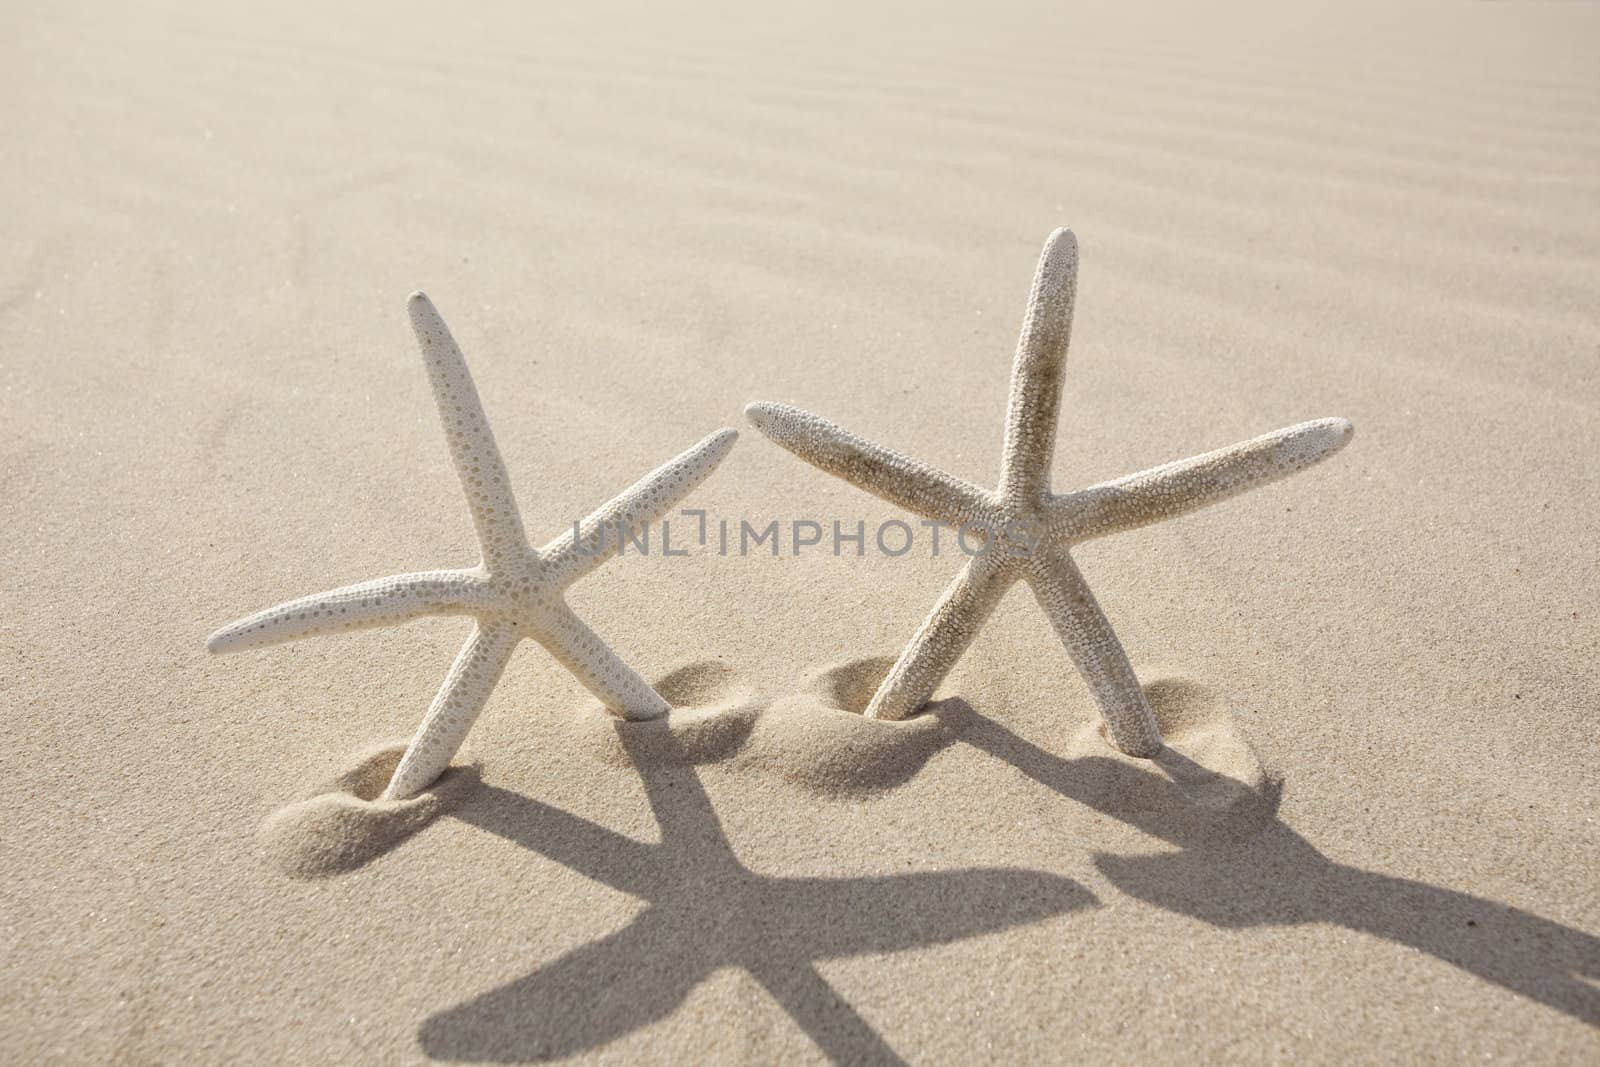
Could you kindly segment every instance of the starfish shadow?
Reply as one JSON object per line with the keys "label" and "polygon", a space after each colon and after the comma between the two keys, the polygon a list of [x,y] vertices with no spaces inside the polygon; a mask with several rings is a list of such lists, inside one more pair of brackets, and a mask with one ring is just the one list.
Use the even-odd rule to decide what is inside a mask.
{"label": "starfish shadow", "polygon": [[1009,867],[857,878],[786,878],[757,874],[737,859],[693,766],[638,758],[636,764],[662,835],[659,844],[643,843],[509,790],[483,785],[453,816],[649,903],[645,910],[619,932],[578,948],[514,981],[426,1019],[419,1032],[421,1047],[431,1057],[508,1063],[555,1059],[603,1045],[670,1015],[703,979],[723,967],[747,970],[825,1054],[838,1063],[903,1063],[886,1040],[817,972],[817,961],[935,946],[1058,916],[1098,903],[1090,892],[1068,878]]}
{"label": "starfish shadow", "polygon": [[1341,864],[1326,856],[1278,817],[1281,783],[1270,782],[1223,824],[1186,818],[1184,796],[1172,776],[1194,772],[1182,755],[1166,748],[1146,770],[1109,757],[1060,758],[1042,749],[967,706],[962,739],[1064,797],[1081,802],[1175,845],[1179,850],[1148,856],[1095,855],[1096,866],[1118,889],[1145,902],[1228,929],[1323,922],[1420,950],[1482,979],[1592,1025],[1600,1025],[1600,938],[1511,906],[1455,890]]}

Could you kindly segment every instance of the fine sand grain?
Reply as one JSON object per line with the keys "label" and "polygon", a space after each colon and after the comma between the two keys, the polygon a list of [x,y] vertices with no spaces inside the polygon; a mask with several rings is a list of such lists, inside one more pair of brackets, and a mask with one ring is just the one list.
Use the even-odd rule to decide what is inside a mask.
{"label": "fine sand grain", "polygon": [[[9,803],[0,836],[0,1060],[251,1063],[592,1060],[696,1062],[1592,1062],[1600,1060],[1600,209],[1600,6],[1585,3],[864,5],[176,4],[7,4],[0,41],[0,605],[0,755]],[[748,432],[691,502],[714,518],[783,523],[784,551],[625,555],[574,589],[572,606],[677,707],[664,722],[618,724],[536,645],[519,648],[451,773],[415,799],[381,802],[381,786],[471,623],[442,619],[210,658],[204,636],[252,609],[377,574],[472,563],[477,551],[403,308],[418,287],[449,309],[534,536],[552,536],[665,456],[766,397],[799,405],[976,484],[994,484],[1012,352],[1039,243],[1059,224],[1075,229],[1083,256],[1053,478],[1069,490],[1324,414],[1354,421],[1353,444],[1316,470],[1184,519],[1083,546],[1076,558],[1115,625],[1170,744],[1153,762],[1120,756],[1031,594],[1013,589],[922,715],[897,723],[861,717],[874,686],[958,566],[950,554],[879,555],[870,532],[898,513]],[[832,521],[866,523],[868,552],[831,551]],[[827,535],[796,558],[788,531],[806,519]]]}

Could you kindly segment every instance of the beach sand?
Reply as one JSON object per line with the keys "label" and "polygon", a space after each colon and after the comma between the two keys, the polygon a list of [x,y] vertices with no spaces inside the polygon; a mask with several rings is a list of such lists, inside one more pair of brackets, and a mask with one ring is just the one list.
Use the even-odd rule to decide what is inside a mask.
{"label": "beach sand", "polygon": [[[9,4],[0,41],[0,507],[0,767],[4,776],[0,1058],[10,1062],[778,1061],[1590,1062],[1600,1058],[1600,65],[1600,8],[1590,4],[1052,5],[591,6],[225,3]],[[1064,491],[1321,415],[1354,421],[1352,446],[1309,472],[1186,518],[1086,545],[1077,556],[1142,677],[1171,743],[1159,761],[1123,758],[1102,739],[1093,700],[1026,590],[1013,589],[923,716],[897,725],[859,717],[873,687],[960,564],[951,554],[809,551],[616,559],[574,588],[573,607],[680,708],[668,723],[620,727],[537,645],[520,648],[451,773],[414,802],[372,802],[471,623],[448,618],[212,658],[203,641],[220,624],[291,597],[397,571],[472,564],[477,551],[403,306],[425,287],[463,344],[536,544],[760,398],[795,403],[980,485],[995,483],[1013,349],[1039,244],[1059,224],[1075,229],[1083,256],[1054,479]],[[727,461],[686,503],[718,519],[876,525],[903,515],[745,431]]]}

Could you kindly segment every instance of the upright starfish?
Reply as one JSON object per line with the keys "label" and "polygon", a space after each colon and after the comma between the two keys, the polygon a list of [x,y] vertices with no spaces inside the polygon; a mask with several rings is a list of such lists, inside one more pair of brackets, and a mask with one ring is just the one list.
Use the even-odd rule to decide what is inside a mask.
{"label": "upright starfish", "polygon": [[975,554],[953,581],[879,687],[866,710],[867,717],[902,719],[918,711],[960,657],[1007,588],[1016,580],[1026,580],[1093,693],[1117,748],[1147,758],[1163,747],[1158,727],[1120,642],[1070,555],[1072,544],[1179,515],[1299,471],[1346,444],[1354,430],[1342,417],[1306,422],[1218,450],[1061,495],[1051,493],[1050,480],[1063,368],[1069,340],[1077,276],[1077,244],[1071,231],[1059,228],[1049,237],[1038,265],[1014,363],[999,488],[987,492],[930,466],[873,444],[816,415],[782,404],[749,404],[746,415],[766,436],[815,466],[929,520],[986,533],[985,549]]}
{"label": "upright starfish", "polygon": [[[426,615],[473,615],[476,623],[391,779],[384,797],[397,800],[420,792],[446,769],[496,684],[516,645],[525,637],[538,641],[609,709],[631,720],[651,719],[666,714],[670,705],[602,641],[564,602],[563,591],[619,551],[623,532],[665,514],[710,474],[734,444],[738,432],[724,428],[652,472],[590,515],[580,527],[599,530],[599,540],[576,538],[577,527],[538,550],[529,545],[502,460],[462,354],[434,306],[420,291],[409,298],[410,319],[421,348],[455,467],[466,494],[483,557],[477,567],[390,576],[304,597],[246,617],[214,633],[207,643],[212,653],[257,647],[313,635],[403,622]],[[614,542],[604,536],[611,528],[619,532]]]}

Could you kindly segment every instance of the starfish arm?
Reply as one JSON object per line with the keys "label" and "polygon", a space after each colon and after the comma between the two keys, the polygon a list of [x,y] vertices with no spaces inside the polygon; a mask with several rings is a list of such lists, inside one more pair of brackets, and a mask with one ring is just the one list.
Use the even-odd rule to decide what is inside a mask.
{"label": "starfish arm", "polygon": [[738,437],[736,430],[725,428],[713,433],[685,452],[657,468],[583,519],[578,527],[581,540],[570,530],[540,550],[540,554],[554,571],[556,584],[560,589],[587,574],[618,553],[624,532],[652,522],[671,510],[712,473],[729,452]]}
{"label": "starfish arm", "polygon": [[1350,422],[1341,418],[1326,418],[1298,424],[1192,458],[1176,461],[1057,498],[1052,503],[1052,526],[1074,542],[1135,528],[1192,511],[1295,473],[1322,460],[1348,443],[1354,432]]}
{"label": "starfish arm", "polygon": [[519,638],[515,627],[505,622],[478,623],[462,647],[414,737],[397,766],[383,797],[393,801],[413,796],[434,782],[448,767],[496,685]]}
{"label": "starfish arm", "polygon": [[912,716],[930,698],[942,680],[963,654],[1003,594],[1007,583],[998,577],[995,565],[984,555],[971,559],[944,592],[939,602],[915,634],[872,697],[864,713],[867,718],[898,720]]}
{"label": "starfish arm", "polygon": [[418,291],[410,297],[408,308],[413,329],[419,343],[455,469],[462,484],[486,566],[492,573],[505,571],[507,564],[519,562],[526,549],[526,538],[506,470],[473,381],[460,350],[439,313],[426,295]]}
{"label": "starfish arm", "polygon": [[405,622],[425,615],[458,614],[470,611],[485,595],[482,575],[472,570],[446,570],[385,577],[299,598],[241,619],[213,633],[206,644],[210,652],[219,653],[266,646],[310,636]]}
{"label": "starfish arm", "polygon": [[964,526],[989,511],[989,497],[984,491],[928,465],[862,439],[830,421],[792,406],[760,401],[746,406],[746,416],[765,436],[807,462],[889,502],[930,520]]}
{"label": "starfish arm", "polygon": [[1078,260],[1077,240],[1070,230],[1058,229],[1049,237],[1039,260],[1014,361],[1003,454],[1000,493],[1008,501],[1038,501],[1048,491],[1055,443],[1063,370],[1068,349],[1075,298]]}
{"label": "starfish arm", "polygon": [[612,711],[629,720],[649,720],[665,715],[671,707],[651,686],[616,655],[605,642],[563,603],[557,607],[551,624],[540,628],[533,636],[587,689]]}
{"label": "starfish arm", "polygon": [[1036,597],[1096,699],[1113,742],[1120,751],[1139,757],[1152,757],[1164,746],[1155,719],[1121,644],[1076,565],[1065,552],[1035,557],[1028,578]]}

